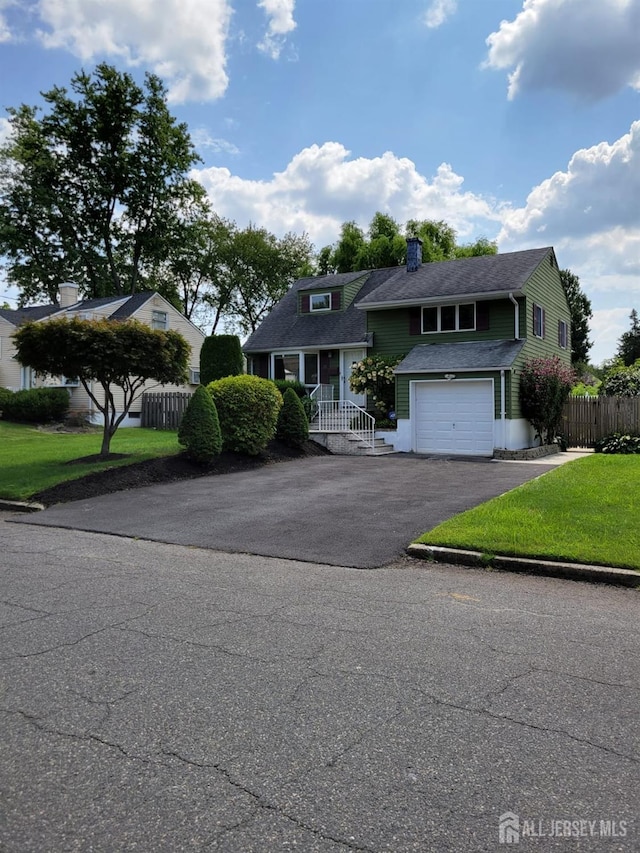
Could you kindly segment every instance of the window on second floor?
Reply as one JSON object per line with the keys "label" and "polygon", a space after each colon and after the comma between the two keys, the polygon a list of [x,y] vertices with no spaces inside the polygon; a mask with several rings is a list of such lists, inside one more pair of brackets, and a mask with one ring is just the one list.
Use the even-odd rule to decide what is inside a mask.
{"label": "window on second floor", "polygon": [[533,333],[535,337],[544,339],[545,335],[545,309],[534,303],[533,308]]}
{"label": "window on second floor", "polygon": [[152,329],[166,330],[168,327],[168,320],[166,311],[157,310],[153,310],[152,315]]}
{"label": "window on second floor", "polygon": [[568,323],[562,320],[559,320],[558,325],[558,343],[561,348],[566,349],[568,346]]}
{"label": "window on second floor", "polygon": [[422,309],[422,333],[433,333],[463,331],[473,331],[476,327],[476,318],[475,303],[465,303],[452,305],[432,306],[427,306]]}
{"label": "window on second floor", "polygon": [[331,311],[331,295],[328,291],[327,293],[315,294],[310,294],[310,312],[321,311]]}

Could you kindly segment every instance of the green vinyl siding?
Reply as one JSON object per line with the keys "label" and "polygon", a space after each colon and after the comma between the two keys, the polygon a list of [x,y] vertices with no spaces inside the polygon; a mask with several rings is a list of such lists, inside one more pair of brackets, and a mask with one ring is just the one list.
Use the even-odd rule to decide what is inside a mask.
{"label": "green vinyl siding", "polygon": [[514,307],[509,299],[489,301],[489,329],[482,331],[463,331],[410,335],[410,308],[387,309],[367,312],[367,332],[373,332],[374,352],[383,355],[394,355],[407,354],[415,345],[432,343],[437,344],[470,341],[514,339]]}
{"label": "green vinyl siding", "polygon": [[369,274],[368,274],[348,284],[343,287],[343,301],[345,309],[351,304],[367,280]]}
{"label": "green vinyl siding", "polygon": [[[411,382],[422,381],[445,380],[445,373],[426,374],[422,373],[403,374],[396,377],[396,414],[398,418],[409,418],[409,399]],[[462,372],[457,374],[457,379],[461,381],[469,379],[494,379],[494,418],[501,418],[501,379],[500,372],[493,371]],[[507,371],[505,371],[505,396],[508,404],[510,378]],[[509,410],[507,405],[507,417],[510,417]],[[454,384],[456,380],[452,380]]]}
{"label": "green vinyl siding", "polygon": [[[570,313],[557,268],[550,263],[550,256],[541,262],[524,287],[525,294],[524,305],[521,309],[520,323],[525,344],[513,365],[513,381],[510,388],[510,405],[513,419],[522,417],[519,398],[519,375],[525,361],[531,358],[545,358],[557,356],[568,366],[571,360],[571,344],[569,335],[567,348],[563,349],[558,344],[558,322],[563,319],[567,324],[569,332],[571,323]],[[533,304],[541,306],[545,311],[545,335],[544,340],[533,335]]]}

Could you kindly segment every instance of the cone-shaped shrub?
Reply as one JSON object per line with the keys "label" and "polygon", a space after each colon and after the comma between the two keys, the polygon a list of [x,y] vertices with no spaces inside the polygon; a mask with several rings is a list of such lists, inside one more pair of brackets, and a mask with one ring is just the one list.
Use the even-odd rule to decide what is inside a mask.
{"label": "cone-shaped shrub", "polygon": [[244,373],[244,364],[240,340],[237,335],[211,335],[204,340],[200,352],[200,381],[205,387],[212,381],[232,375],[239,375]]}
{"label": "cone-shaped shrub", "polygon": [[218,412],[223,439],[223,449],[251,455],[258,455],[275,435],[278,414],[283,402],[282,397],[273,382],[252,375],[228,376],[211,383],[206,387],[213,398]]}
{"label": "cone-shaped shrub", "polygon": [[211,396],[203,386],[199,386],[192,397],[183,416],[178,432],[178,442],[186,447],[188,456],[201,464],[210,463],[222,451],[222,435],[217,411]]}
{"label": "cone-shaped shrub", "polygon": [[301,401],[294,389],[288,387],[283,396],[283,405],[279,413],[276,434],[279,439],[289,446],[294,447],[301,447],[308,438],[309,434],[309,424]]}

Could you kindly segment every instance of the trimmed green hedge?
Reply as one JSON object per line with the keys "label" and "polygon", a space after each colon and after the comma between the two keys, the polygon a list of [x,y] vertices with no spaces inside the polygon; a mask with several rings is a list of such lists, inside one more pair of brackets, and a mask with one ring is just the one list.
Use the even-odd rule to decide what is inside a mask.
{"label": "trimmed green hedge", "polygon": [[278,415],[283,403],[282,396],[272,381],[249,375],[228,376],[211,383],[206,387],[213,399],[218,413],[223,440],[223,449],[251,455],[258,455],[275,435]]}
{"label": "trimmed green hedge", "polygon": [[244,362],[239,338],[235,335],[211,335],[204,340],[200,353],[200,380],[202,385],[206,386],[211,382],[225,377],[243,374],[244,370]]}
{"label": "trimmed green hedge", "polygon": [[53,388],[43,387],[21,390],[14,393],[3,394],[1,405],[3,419],[16,422],[45,423],[62,420],[68,412],[70,400],[69,392],[63,388]]}

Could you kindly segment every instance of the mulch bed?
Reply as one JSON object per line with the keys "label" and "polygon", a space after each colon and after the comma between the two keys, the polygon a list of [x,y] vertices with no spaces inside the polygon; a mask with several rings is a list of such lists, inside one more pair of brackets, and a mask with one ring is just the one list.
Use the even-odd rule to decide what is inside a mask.
{"label": "mulch bed", "polygon": [[31,500],[49,506],[53,504],[74,501],[124,490],[139,488],[144,486],[205,476],[220,475],[236,472],[252,470],[271,464],[313,456],[325,455],[330,452],[314,441],[308,441],[299,449],[289,447],[281,442],[274,439],[262,453],[254,457],[226,451],[221,454],[208,466],[202,466],[192,461],[183,453],[149,460],[90,474],[80,478],[62,483],[33,495]]}

